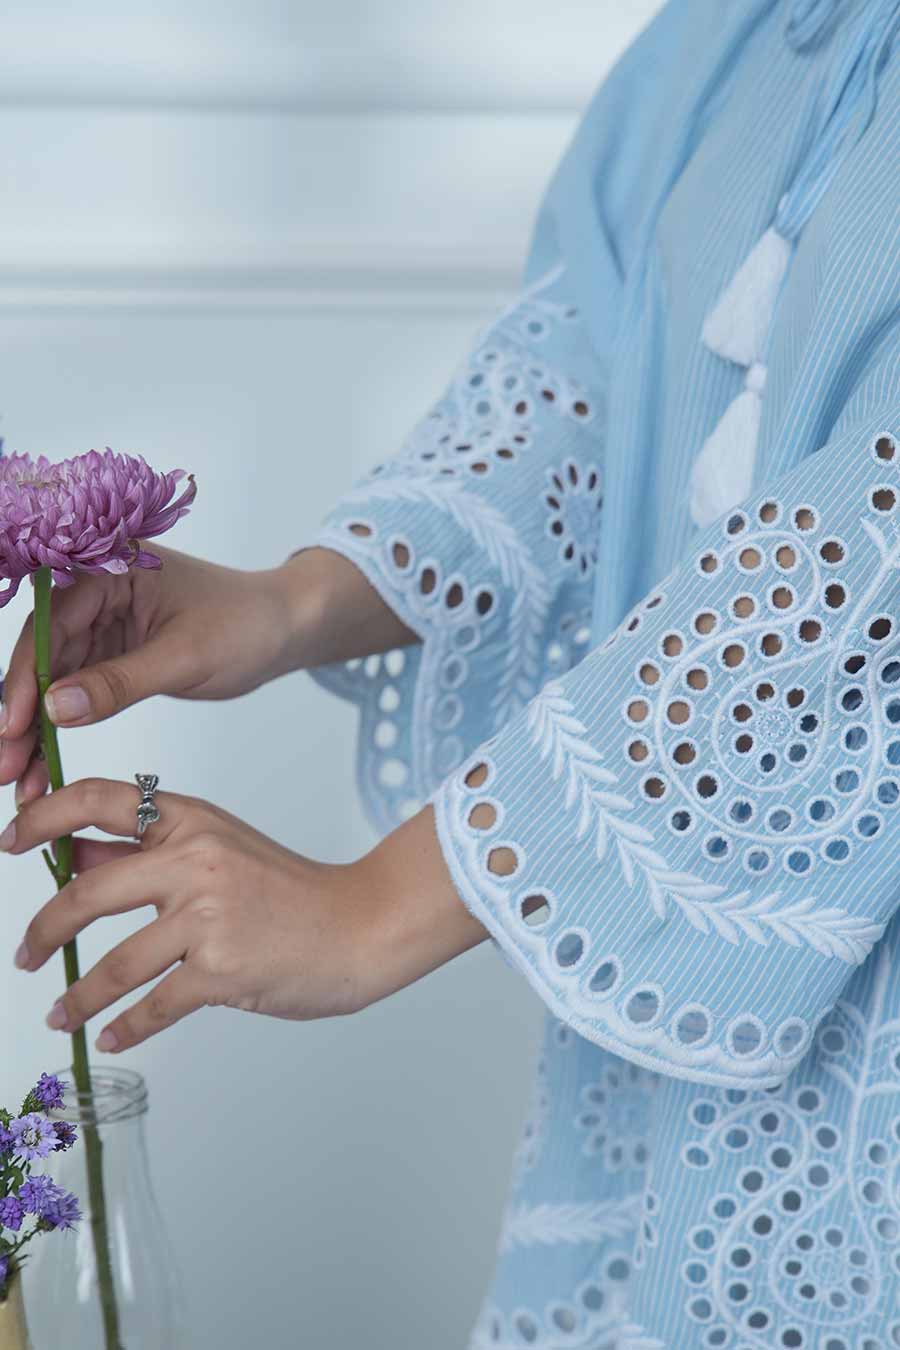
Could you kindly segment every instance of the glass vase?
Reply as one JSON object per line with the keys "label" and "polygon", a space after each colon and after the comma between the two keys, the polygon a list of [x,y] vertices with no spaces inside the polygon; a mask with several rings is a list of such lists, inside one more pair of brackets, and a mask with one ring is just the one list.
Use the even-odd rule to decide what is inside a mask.
{"label": "glass vase", "polygon": [[104,1067],[93,1071],[91,1099],[76,1093],[70,1072],[58,1075],[66,1080],[65,1108],[52,1114],[78,1125],[78,1143],[67,1151],[50,1154],[46,1169],[57,1183],[78,1196],[83,1217],[76,1230],[37,1237],[24,1271],[24,1292],[33,1350],[107,1350],[110,1340],[108,1321],[104,1324],[98,1283],[84,1140],[86,1130],[95,1129],[101,1144],[108,1255],[115,1289],[119,1350],[179,1350],[187,1346],[182,1291],[152,1184],[145,1141],[144,1123],[148,1108],[148,1090],[142,1075],[125,1069]]}
{"label": "glass vase", "polygon": [[22,1287],[22,1278],[20,1274],[15,1274],[10,1281],[6,1298],[0,1305],[0,1350],[33,1350],[26,1323]]}

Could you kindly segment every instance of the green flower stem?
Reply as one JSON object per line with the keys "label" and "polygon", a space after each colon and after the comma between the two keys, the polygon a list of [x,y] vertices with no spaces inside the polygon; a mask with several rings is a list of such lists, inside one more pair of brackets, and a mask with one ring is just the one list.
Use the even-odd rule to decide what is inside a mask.
{"label": "green flower stem", "polygon": [[[104,1350],[123,1350],[120,1339],[118,1308],[110,1255],[102,1160],[102,1142],[97,1126],[89,1119],[82,1127],[82,1137],[85,1150],[92,1234],[104,1331]],[[43,566],[34,575],[34,626],[35,666],[40,698],[40,729],[41,744],[52,790],[62,788],[64,780],[56,728],[47,714],[44,696],[52,681],[50,651],[51,571]],[[84,1027],[71,1034],[73,1075],[80,1105],[89,1107],[92,1101],[92,1090]],[[44,849],[44,858],[60,890],[72,879],[72,838],[67,835],[55,841],[56,857]],[[67,988],[79,979],[79,961],[75,939],[64,946],[64,962]]]}

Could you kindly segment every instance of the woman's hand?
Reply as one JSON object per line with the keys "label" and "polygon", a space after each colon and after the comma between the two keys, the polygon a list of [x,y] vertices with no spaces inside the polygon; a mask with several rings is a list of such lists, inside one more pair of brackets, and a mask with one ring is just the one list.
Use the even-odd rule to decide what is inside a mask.
{"label": "woman's hand", "polygon": [[[60,998],[47,1019],[51,1027],[71,1032],[150,980],[164,976],[155,987],[105,1027],[97,1040],[97,1049],[115,1051],[132,1047],[202,1006],[219,1005],[296,1020],[353,1013],[411,982],[486,938],[486,931],[461,904],[442,859],[430,807],[399,828],[364,858],[350,865],[321,865],[295,854],[214,805],[162,791],[155,796],[161,819],[147,829],[139,844],[75,838],[75,878],[39,911],[28,927],[15,963],[33,972],[97,918],[153,905],[158,916],[107,954]],[[90,825],[120,836],[134,835],[139,793],[135,785],[89,778],[35,800],[23,807],[0,837],[1,850],[17,855]]]}
{"label": "woman's hand", "polygon": [[[82,575],[73,586],[53,590],[51,659],[54,681],[47,696],[50,716],[59,726],[78,727],[100,721],[143,699],[159,693],[190,699],[224,699],[241,695],[286,672],[383,650],[415,640],[351,562],[326,549],[307,549],[278,568],[252,572],[223,567],[153,545],[163,564],[160,570],[133,569],[122,575]],[[37,701],[31,617],[18,639],[4,684],[0,726],[0,784],[17,782],[16,801],[21,805],[46,791],[46,766],[35,756]]]}

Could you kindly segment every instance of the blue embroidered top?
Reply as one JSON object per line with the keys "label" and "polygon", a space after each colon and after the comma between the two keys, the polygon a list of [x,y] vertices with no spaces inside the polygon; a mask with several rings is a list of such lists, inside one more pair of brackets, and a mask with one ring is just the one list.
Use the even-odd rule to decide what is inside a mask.
{"label": "blue embroidered top", "polygon": [[385,830],[433,797],[441,846],[461,896],[549,1008],[534,1104],[519,1152],[496,1278],[472,1341],[475,1347],[805,1347],[864,1350],[900,1345],[900,916],[900,578],[900,63],[890,55],[900,19],[898,0],[671,0],[618,65],[589,108],[541,204],[519,301],[495,319],[398,456],[379,466],[333,510],[318,541],[352,559],[422,641],[418,647],[318,674],[361,708],[359,782],[374,819]]}

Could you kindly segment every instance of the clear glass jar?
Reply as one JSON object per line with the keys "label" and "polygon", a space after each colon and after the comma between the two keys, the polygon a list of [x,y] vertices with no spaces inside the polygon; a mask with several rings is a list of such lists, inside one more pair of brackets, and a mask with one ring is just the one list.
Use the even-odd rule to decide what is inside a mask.
{"label": "clear glass jar", "polygon": [[57,1183],[78,1196],[83,1217],[75,1230],[36,1237],[24,1270],[24,1295],[33,1350],[106,1350],[109,1339],[102,1314],[91,1222],[91,1209],[86,1163],[85,1132],[94,1127],[100,1140],[110,1262],[116,1297],[120,1350],[180,1350],[187,1345],[181,1286],[150,1176],[144,1129],[149,1097],[143,1076],[130,1070],[106,1067],[92,1070],[92,1098],[87,1100],[75,1092],[71,1072],[59,1073],[66,1086],[64,1110],[53,1114],[78,1125],[79,1140],[72,1149],[49,1155],[46,1169]]}

